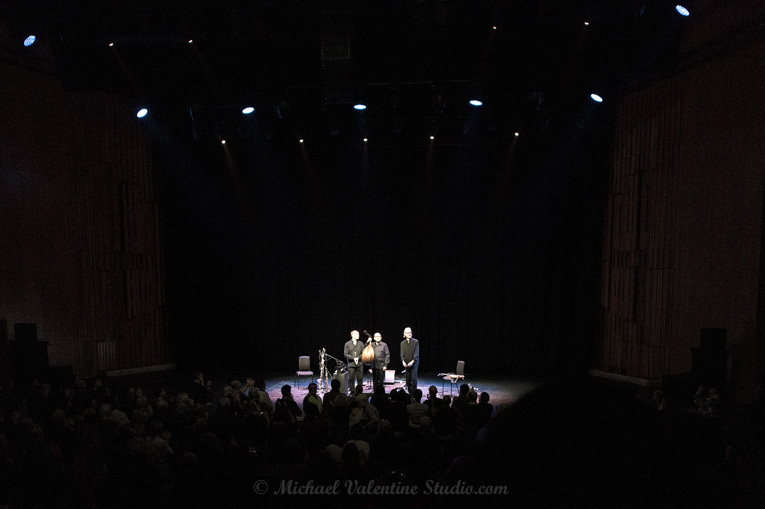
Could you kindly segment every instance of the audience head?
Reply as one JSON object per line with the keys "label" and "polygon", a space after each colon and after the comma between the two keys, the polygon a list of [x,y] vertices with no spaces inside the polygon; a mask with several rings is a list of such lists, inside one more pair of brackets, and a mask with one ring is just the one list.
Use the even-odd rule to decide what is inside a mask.
{"label": "audience head", "polygon": [[288,384],[286,384],[281,387],[281,393],[283,398],[291,398],[292,396],[291,390],[291,386]]}
{"label": "audience head", "polygon": [[368,397],[362,393],[363,394],[358,394],[354,399],[354,401],[357,405],[362,407],[363,408],[367,406],[368,404]]}
{"label": "audience head", "polygon": [[336,379],[332,379],[331,382],[331,390],[334,391],[339,391],[341,386],[341,384],[340,380]]}
{"label": "audience head", "polygon": [[308,385],[308,390],[309,394],[315,395],[317,392],[318,388],[317,384],[313,382]]}
{"label": "audience head", "polygon": [[482,392],[480,396],[480,402],[483,403],[488,403],[490,399],[490,397],[489,393],[485,392]]}

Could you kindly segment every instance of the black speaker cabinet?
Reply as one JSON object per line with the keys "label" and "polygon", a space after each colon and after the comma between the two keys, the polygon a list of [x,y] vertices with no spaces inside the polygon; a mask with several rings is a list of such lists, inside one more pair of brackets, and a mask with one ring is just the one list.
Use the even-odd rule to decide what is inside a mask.
{"label": "black speaker cabinet", "polygon": [[49,361],[48,358],[48,341],[17,341],[11,342],[11,354],[13,373],[15,378],[23,382],[27,382],[33,379],[40,379],[45,378],[48,374]]}
{"label": "black speaker cabinet", "polygon": [[701,330],[700,348],[705,351],[714,352],[726,352],[727,334],[727,329],[721,328],[705,328]]}
{"label": "black speaker cabinet", "polygon": [[720,328],[709,328],[705,329],[701,329],[701,336],[700,347],[691,350],[692,356],[692,371],[699,377],[702,382],[708,386],[716,386],[719,388],[725,386],[727,371],[727,350],[726,345],[727,330]]}
{"label": "black speaker cabinet", "polygon": [[343,394],[347,394],[348,386],[348,380],[349,376],[347,372],[338,372],[336,371],[332,378],[340,381],[341,383],[340,392]]}
{"label": "black speaker cabinet", "polygon": [[37,323],[14,323],[14,332],[15,340],[21,342],[32,342],[37,341]]}

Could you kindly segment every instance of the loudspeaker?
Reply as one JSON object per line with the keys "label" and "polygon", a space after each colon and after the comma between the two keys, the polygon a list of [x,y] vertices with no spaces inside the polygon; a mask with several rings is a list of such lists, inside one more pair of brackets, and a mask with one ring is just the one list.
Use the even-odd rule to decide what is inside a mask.
{"label": "loudspeaker", "polygon": [[727,329],[721,328],[702,328],[701,333],[700,348],[705,351],[716,352],[725,352],[726,350]]}
{"label": "loudspeaker", "polygon": [[726,342],[727,330],[720,328],[708,328],[706,329],[701,329],[701,335],[700,348],[691,349],[692,357],[692,371],[699,377],[702,382],[708,386],[724,387],[726,382],[727,366],[727,359]]}
{"label": "loudspeaker", "polygon": [[17,341],[10,342],[11,348],[11,357],[14,377],[22,382],[26,382],[36,378],[41,379],[47,376],[49,364],[48,355],[48,342],[40,341]]}
{"label": "loudspeaker", "polygon": [[14,323],[14,332],[15,340],[21,342],[32,342],[37,341],[37,327],[36,323]]}
{"label": "loudspeaker", "polygon": [[337,372],[337,370],[333,376],[333,379],[338,379],[341,383],[340,392],[343,394],[347,394],[348,380],[349,376],[347,372]]}

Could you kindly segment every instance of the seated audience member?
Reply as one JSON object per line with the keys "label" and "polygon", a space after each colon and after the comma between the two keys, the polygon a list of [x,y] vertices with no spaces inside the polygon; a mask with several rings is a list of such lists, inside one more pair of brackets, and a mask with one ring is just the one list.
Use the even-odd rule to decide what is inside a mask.
{"label": "seated audience member", "polygon": [[303,402],[303,408],[305,411],[306,404],[310,403],[314,404],[317,408],[321,415],[323,400],[317,394],[318,387],[317,384],[312,382],[308,386],[308,394],[304,397]]}
{"label": "seated audience member", "polygon": [[463,383],[460,387],[458,396],[453,400],[452,404],[452,408],[458,413],[462,406],[466,405],[468,401],[467,399],[468,393],[470,389],[469,385]]}
{"label": "seated audience member", "polygon": [[427,399],[425,403],[428,407],[428,415],[432,417],[437,409],[439,407],[443,404],[443,400],[437,396],[437,386],[431,385],[428,390],[428,394]]}
{"label": "seated audience member", "polygon": [[344,459],[344,452],[348,444],[353,444],[358,455],[357,462],[359,466],[366,464],[369,460],[370,456],[370,444],[364,440],[364,431],[361,425],[356,424],[350,428],[350,437],[345,443],[343,448],[336,444],[330,444],[327,448],[328,453],[337,463],[343,463]]}
{"label": "seated audience member", "polygon": [[331,387],[330,391],[324,394],[323,401],[323,406],[327,411],[331,412],[331,408],[334,407],[334,399],[341,394],[340,390],[341,386],[340,380],[332,379],[331,382]]}
{"label": "seated audience member", "polygon": [[476,432],[482,427],[480,423],[481,422],[477,400],[478,396],[474,390],[470,389],[467,395],[467,404],[464,405],[457,410],[457,422],[458,428],[462,430],[463,436],[468,440],[472,440],[475,436]]}
{"label": "seated audience member", "polygon": [[479,429],[487,425],[493,413],[493,405],[489,404],[490,396],[487,392],[482,392],[478,404],[478,409]]}
{"label": "seated audience member", "polygon": [[272,419],[275,422],[296,423],[298,417],[302,416],[302,412],[295,401],[291,392],[291,386],[287,384],[281,387],[281,391],[282,397],[277,400],[274,406],[275,410]]}
{"label": "seated audience member", "polygon": [[437,436],[442,438],[450,436],[456,431],[456,421],[457,419],[456,412],[451,405],[451,398],[449,395],[445,395],[443,399],[443,404],[437,410],[433,420],[434,430]]}
{"label": "seated audience member", "polygon": [[258,393],[261,403],[265,405],[270,413],[273,413],[274,409],[273,403],[267,391],[265,382],[263,378],[256,378],[255,381],[254,386],[258,389]]}
{"label": "seated audience member", "polygon": [[206,405],[211,400],[211,396],[209,393],[208,387],[205,382],[204,377],[201,371],[196,371],[193,375],[193,379],[186,392],[190,398],[194,400],[195,404],[199,404]]}
{"label": "seated audience member", "polygon": [[702,384],[694,395],[694,402],[693,402],[695,411],[703,415],[715,416],[719,415],[721,408],[721,397],[718,391],[715,387],[710,387],[707,392]]}
{"label": "seated audience member", "polygon": [[147,449],[149,463],[154,467],[161,476],[168,476],[170,473],[170,461],[174,453],[169,444],[171,436],[164,428],[162,421],[158,419],[152,419],[149,424],[149,433],[147,439],[148,451]]}
{"label": "seated audience member", "polygon": [[389,416],[389,407],[391,402],[390,399],[386,393],[384,387],[381,385],[374,388],[374,392],[371,398],[370,403],[376,408],[381,419],[387,419]]}
{"label": "seated audience member", "polygon": [[667,406],[667,401],[665,395],[663,391],[658,389],[653,392],[651,400],[651,406],[654,410],[658,411],[662,411],[666,410]]}
{"label": "seated audience member", "polygon": [[421,403],[422,392],[419,388],[414,390],[412,403],[406,406],[408,417],[408,426],[411,428],[420,428],[421,423],[420,422],[422,417],[428,414],[428,406]]}

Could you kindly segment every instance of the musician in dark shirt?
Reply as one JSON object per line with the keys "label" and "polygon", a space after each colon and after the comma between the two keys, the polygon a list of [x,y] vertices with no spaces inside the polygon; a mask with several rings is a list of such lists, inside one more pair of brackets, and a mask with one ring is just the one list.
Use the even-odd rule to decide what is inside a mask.
{"label": "musician in dark shirt", "polygon": [[417,388],[417,373],[419,365],[419,344],[418,340],[412,337],[412,331],[410,327],[405,327],[403,334],[404,338],[400,345],[401,359],[403,365],[406,371],[406,382],[407,392],[412,396]]}
{"label": "musician in dark shirt", "polygon": [[363,381],[364,366],[361,359],[362,353],[364,349],[364,344],[359,339],[359,331],[354,329],[351,333],[351,340],[345,343],[344,348],[344,355],[347,361],[348,372],[349,376],[348,384],[351,394],[354,394],[354,388],[362,387]]}
{"label": "musician in dark shirt", "polygon": [[380,333],[376,331],[372,345],[374,350],[373,377],[374,387],[383,386],[386,367],[390,362],[390,353],[387,344],[382,341],[382,337]]}

